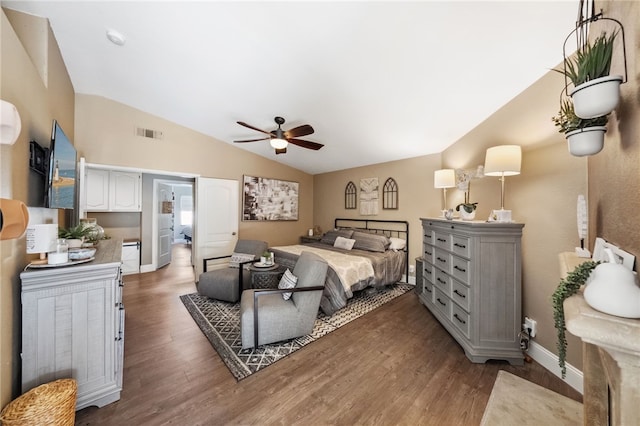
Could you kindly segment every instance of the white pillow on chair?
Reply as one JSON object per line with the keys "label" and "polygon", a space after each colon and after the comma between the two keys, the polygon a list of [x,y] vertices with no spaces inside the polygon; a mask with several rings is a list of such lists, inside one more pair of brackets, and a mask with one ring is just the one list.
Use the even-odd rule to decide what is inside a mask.
{"label": "white pillow on chair", "polygon": [[[281,289],[288,289],[295,288],[298,279],[288,268],[283,275],[279,283],[278,288]],[[291,292],[282,293],[282,295],[284,300],[289,300],[292,295]]]}

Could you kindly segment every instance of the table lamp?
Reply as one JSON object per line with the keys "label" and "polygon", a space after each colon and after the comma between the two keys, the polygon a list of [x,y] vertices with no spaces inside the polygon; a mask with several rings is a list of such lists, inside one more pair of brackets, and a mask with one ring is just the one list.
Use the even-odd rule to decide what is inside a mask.
{"label": "table lamp", "polygon": [[522,153],[521,152],[521,147],[517,145],[501,145],[487,149],[485,158],[484,173],[487,176],[499,176],[501,183],[501,210],[492,212],[498,222],[511,222],[511,210],[504,210],[505,176],[511,176],[520,174]]}
{"label": "table lamp", "polygon": [[447,188],[452,188],[456,186],[455,181],[455,173],[454,169],[443,169],[434,171],[434,188],[443,188],[443,202],[444,200],[443,209],[443,217],[445,212],[447,209],[447,200],[446,198]]}
{"label": "table lamp", "polygon": [[51,251],[55,247],[55,243],[58,237],[58,224],[34,224],[28,226],[26,232],[26,249],[28,254],[40,253],[40,259],[31,263],[40,264],[47,263],[47,253]]}

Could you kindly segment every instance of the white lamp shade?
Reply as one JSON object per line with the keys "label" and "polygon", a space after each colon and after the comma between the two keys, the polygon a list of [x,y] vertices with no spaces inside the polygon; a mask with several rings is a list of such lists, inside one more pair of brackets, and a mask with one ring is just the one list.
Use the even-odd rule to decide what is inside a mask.
{"label": "white lamp shade", "polygon": [[55,243],[58,237],[58,224],[35,224],[33,225],[29,225],[26,232],[26,250],[28,254],[39,253],[46,253],[55,248]]}
{"label": "white lamp shade", "polygon": [[18,111],[14,105],[4,100],[0,100],[0,144],[4,144],[13,145],[18,139],[21,129],[21,120]]}
{"label": "white lamp shade", "polygon": [[442,169],[434,171],[434,188],[451,188],[456,186],[455,181],[455,173],[454,169]]}
{"label": "white lamp shade", "polygon": [[484,167],[484,174],[488,176],[511,176],[520,174],[522,153],[520,145],[502,145],[487,149]]}
{"label": "white lamp shade", "polygon": [[271,146],[276,149],[281,149],[286,148],[288,144],[287,140],[283,139],[273,138],[269,140],[271,141],[270,142]]}

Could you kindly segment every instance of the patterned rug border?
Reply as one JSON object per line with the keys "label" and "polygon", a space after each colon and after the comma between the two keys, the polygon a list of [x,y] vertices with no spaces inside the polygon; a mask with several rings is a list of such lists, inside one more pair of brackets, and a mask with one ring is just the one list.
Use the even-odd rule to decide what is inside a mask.
{"label": "patterned rug border", "polygon": [[275,344],[264,345],[256,349],[241,350],[239,314],[239,303],[236,304],[209,299],[196,293],[188,294],[179,296],[185,307],[201,330],[235,378],[239,381],[291,354],[312,342],[320,338],[413,289],[413,285],[402,283],[398,283],[387,286],[381,291],[369,289],[358,292],[350,299],[345,307],[336,312],[331,317],[319,312],[313,332],[309,335]]}

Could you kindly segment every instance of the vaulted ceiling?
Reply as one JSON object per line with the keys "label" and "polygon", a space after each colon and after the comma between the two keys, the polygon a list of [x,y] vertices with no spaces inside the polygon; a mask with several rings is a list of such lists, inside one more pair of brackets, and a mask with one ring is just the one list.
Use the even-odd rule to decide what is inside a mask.
{"label": "vaulted ceiling", "polygon": [[[562,61],[562,46],[565,37],[574,27],[578,1],[318,1],[255,2],[241,1],[3,1],[2,6],[48,18],[76,92],[102,96],[158,116],[229,143],[239,139],[259,138],[261,134],[236,124],[238,120],[268,131],[275,129],[274,116],[285,117],[284,130],[304,124],[312,125],[316,133],[301,138],[326,145],[318,152],[290,145],[286,154],[277,156],[267,141],[235,145],[312,174],[441,152]],[[115,45],[106,38],[107,30],[115,30],[125,38],[124,46]]]}

